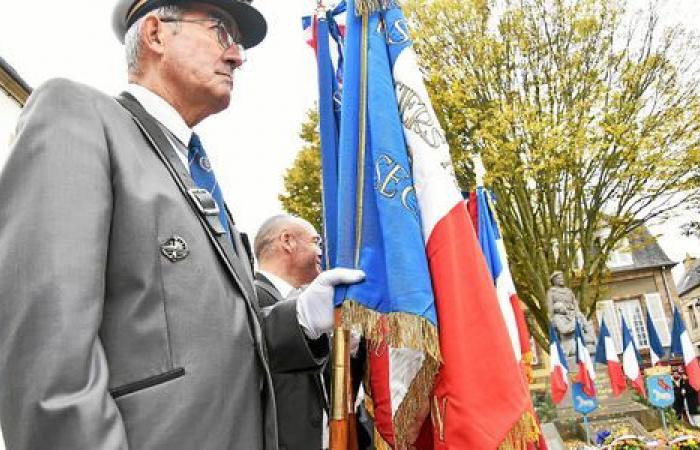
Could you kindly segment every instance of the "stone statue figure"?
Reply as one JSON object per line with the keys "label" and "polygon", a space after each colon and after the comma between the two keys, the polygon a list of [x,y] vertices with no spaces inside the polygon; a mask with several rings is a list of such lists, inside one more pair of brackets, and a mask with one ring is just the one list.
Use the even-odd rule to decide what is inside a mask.
{"label": "stone statue figure", "polygon": [[562,349],[566,356],[573,356],[575,352],[575,328],[576,320],[579,321],[582,331],[584,343],[588,349],[592,357],[595,350],[595,334],[591,322],[587,320],[580,310],[575,296],[572,290],[564,285],[563,273],[560,271],[554,271],[549,278],[552,285],[547,292],[546,297],[549,319],[558,333]]}

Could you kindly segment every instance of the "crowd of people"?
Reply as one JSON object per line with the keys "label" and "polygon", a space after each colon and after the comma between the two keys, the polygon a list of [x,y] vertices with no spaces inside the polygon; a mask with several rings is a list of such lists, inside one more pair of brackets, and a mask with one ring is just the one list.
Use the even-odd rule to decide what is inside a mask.
{"label": "crowd of people", "polygon": [[684,420],[691,424],[696,426],[700,425],[696,419],[698,412],[698,392],[690,385],[688,377],[683,367],[679,367],[672,369],[672,374],[674,393],[674,402],[673,406],[676,416],[679,420]]}

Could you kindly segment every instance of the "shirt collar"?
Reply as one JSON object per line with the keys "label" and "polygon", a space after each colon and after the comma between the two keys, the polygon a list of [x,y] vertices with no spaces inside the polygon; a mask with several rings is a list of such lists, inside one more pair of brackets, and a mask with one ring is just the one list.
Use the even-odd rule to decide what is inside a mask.
{"label": "shirt collar", "polygon": [[290,284],[281,278],[266,271],[262,270],[258,270],[258,272],[265,276],[273,285],[280,293],[281,297],[285,300],[289,295],[295,288]]}
{"label": "shirt collar", "polygon": [[147,88],[134,83],[129,83],[126,90],[136,98],[146,111],[165,127],[186,147],[188,146],[193,130],[189,128],[178,112],[164,99]]}

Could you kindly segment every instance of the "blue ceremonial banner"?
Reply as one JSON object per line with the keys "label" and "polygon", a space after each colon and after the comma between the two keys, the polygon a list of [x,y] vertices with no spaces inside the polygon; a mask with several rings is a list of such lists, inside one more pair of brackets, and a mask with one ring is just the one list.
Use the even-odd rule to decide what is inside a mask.
{"label": "blue ceremonial banner", "polygon": [[[330,52],[329,39],[332,34],[330,30],[339,30],[333,15],[330,11],[325,17],[319,17],[317,24],[317,39],[316,43],[319,87],[319,119],[321,154],[321,170],[324,240],[324,267],[329,268],[335,266],[337,238],[337,216],[338,150],[339,116],[340,106],[338,101],[339,95],[339,85]],[[339,33],[333,37],[340,43],[341,37]]]}
{"label": "blue ceremonial banner", "polygon": [[498,225],[489,204],[489,197],[490,193],[482,186],[478,186],[476,190],[476,195],[478,215],[478,238],[485,258],[494,280],[497,280],[503,270],[503,266],[496,243],[501,237],[498,229]]}
{"label": "blue ceremonial banner", "polygon": [[337,215],[338,236],[336,266],[361,268],[366,274],[366,281],[336,291],[336,306],[350,299],[355,323],[364,322],[367,328],[376,327],[366,312],[383,314],[404,313],[403,320],[420,319],[437,326],[436,313],[413,179],[395,90],[391,61],[406,46],[386,44],[400,42],[382,25],[393,21],[383,16],[398,13],[394,10],[371,13],[363,27],[362,17],[354,16],[354,1],[348,3],[344,70],[338,160],[338,192]]}
{"label": "blue ceremonial banner", "polygon": [[654,366],[663,358],[665,354],[665,350],[660,340],[650,313],[649,309],[647,309],[646,318],[646,322],[649,339],[650,356],[651,360],[652,366]]}
{"label": "blue ceremonial banner", "polygon": [[665,408],[672,405],[674,401],[674,396],[673,381],[670,372],[670,366],[662,366],[658,367],[650,368],[645,371],[647,392],[649,402],[654,406],[658,408]]}
{"label": "blue ceremonial banner", "polygon": [[598,408],[598,402],[596,397],[592,397],[587,395],[584,391],[581,383],[572,383],[572,398],[573,406],[574,410],[582,414],[589,414]]}

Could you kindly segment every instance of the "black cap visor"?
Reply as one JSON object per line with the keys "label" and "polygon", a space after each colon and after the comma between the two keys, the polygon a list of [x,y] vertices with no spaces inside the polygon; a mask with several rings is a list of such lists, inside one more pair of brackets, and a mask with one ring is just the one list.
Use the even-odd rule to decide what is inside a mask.
{"label": "black cap visor", "polygon": [[261,13],[246,2],[238,0],[201,0],[197,1],[177,0],[154,0],[145,2],[129,19],[126,24],[126,30],[139,19],[155,9],[165,6],[177,6],[181,4],[188,5],[186,4],[197,3],[210,4],[218,7],[230,14],[236,22],[241,35],[241,43],[244,48],[248,49],[260,43],[265,37],[267,30],[267,25],[265,20]]}

